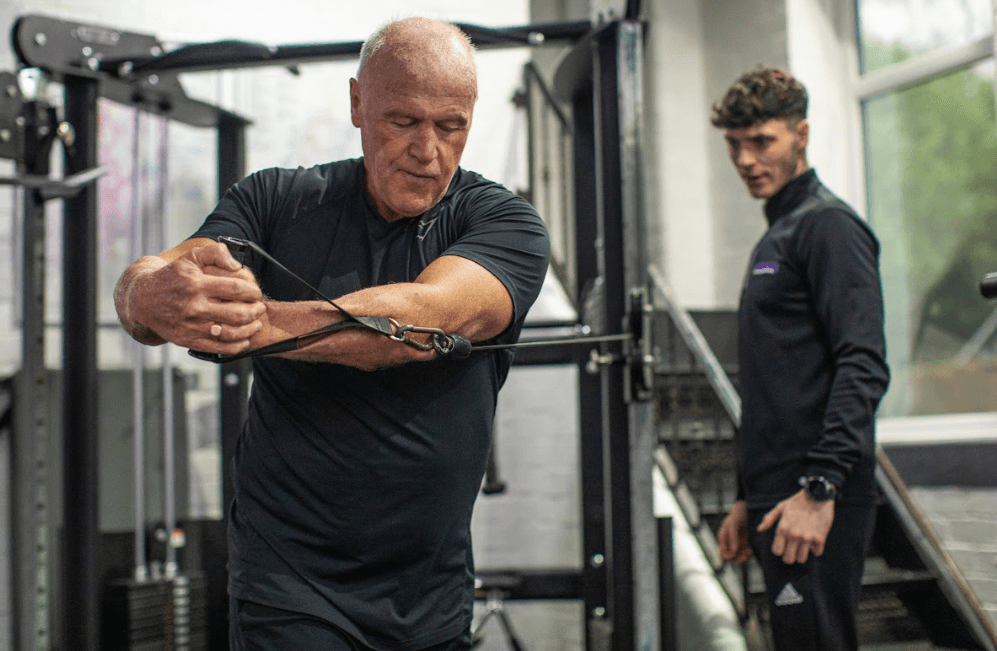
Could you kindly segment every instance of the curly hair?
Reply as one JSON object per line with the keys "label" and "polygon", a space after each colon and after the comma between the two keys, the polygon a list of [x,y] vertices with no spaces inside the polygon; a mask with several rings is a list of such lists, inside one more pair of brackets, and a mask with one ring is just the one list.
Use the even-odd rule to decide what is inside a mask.
{"label": "curly hair", "polygon": [[719,129],[743,128],[771,119],[787,119],[792,125],[806,117],[808,105],[808,96],[805,86],[784,70],[765,66],[758,66],[735,81],[720,100],[712,108],[711,124]]}

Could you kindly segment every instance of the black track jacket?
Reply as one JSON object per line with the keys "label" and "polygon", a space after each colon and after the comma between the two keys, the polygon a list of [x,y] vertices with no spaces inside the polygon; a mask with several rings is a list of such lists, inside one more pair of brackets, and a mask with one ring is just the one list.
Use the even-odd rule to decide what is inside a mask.
{"label": "black track jacket", "polygon": [[879,244],[873,233],[854,211],[821,184],[812,169],[788,183],[764,205],[770,227],[754,249],[743,286],[739,310],[739,375],[743,409],[742,426],[738,434],[741,493],[749,508],[768,508],[799,490],[799,477],[820,474],[839,487],[841,503],[870,504],[875,500],[875,412],[890,379],[885,354],[882,290],[878,264]]}

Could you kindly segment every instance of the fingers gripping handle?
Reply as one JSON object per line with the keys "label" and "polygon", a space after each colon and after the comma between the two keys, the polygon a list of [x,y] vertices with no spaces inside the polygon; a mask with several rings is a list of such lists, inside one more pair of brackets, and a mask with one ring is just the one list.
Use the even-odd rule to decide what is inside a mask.
{"label": "fingers gripping handle", "polygon": [[[250,247],[245,241],[226,236],[219,236],[218,241],[225,244],[233,258],[241,265],[245,265],[245,259]],[[187,353],[191,356],[198,359],[215,363],[219,363],[233,361],[250,356],[248,354],[225,356],[215,353],[209,353],[190,349]]]}
{"label": "fingers gripping handle", "polygon": [[230,253],[237,262],[244,265],[246,256],[249,250],[249,246],[245,241],[226,236],[219,236],[218,241],[226,245]]}

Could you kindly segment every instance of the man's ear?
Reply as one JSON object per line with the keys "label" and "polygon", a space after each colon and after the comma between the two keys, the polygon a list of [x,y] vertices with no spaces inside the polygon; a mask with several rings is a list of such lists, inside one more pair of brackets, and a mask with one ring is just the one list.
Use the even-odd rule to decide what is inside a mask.
{"label": "man's ear", "polygon": [[359,83],[356,79],[350,78],[350,85],[351,119],[353,125],[358,128],[361,126],[360,117],[361,97]]}
{"label": "man's ear", "polygon": [[809,124],[805,118],[799,121],[794,128],[801,145],[801,149],[805,149],[807,145],[809,132]]}

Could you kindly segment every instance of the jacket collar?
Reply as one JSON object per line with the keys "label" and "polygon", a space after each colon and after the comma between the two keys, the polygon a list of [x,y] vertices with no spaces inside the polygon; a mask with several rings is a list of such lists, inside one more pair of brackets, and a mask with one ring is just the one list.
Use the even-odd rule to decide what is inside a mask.
{"label": "jacket collar", "polygon": [[818,187],[819,183],[815,170],[810,168],[799,176],[791,180],[774,195],[767,200],[764,206],[764,213],[770,225],[774,224],[778,219],[787,214],[797,207]]}

